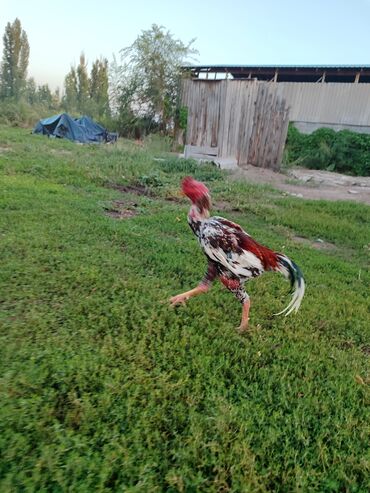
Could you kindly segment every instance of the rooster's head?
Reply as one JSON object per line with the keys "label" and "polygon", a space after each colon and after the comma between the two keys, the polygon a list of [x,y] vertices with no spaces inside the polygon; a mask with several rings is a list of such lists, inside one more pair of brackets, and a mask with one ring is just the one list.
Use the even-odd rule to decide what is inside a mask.
{"label": "rooster's head", "polygon": [[191,201],[195,205],[199,208],[200,211],[203,211],[204,209],[209,210],[211,206],[209,191],[207,187],[202,183],[196,180],[190,176],[186,176],[183,180],[181,185],[182,191]]}

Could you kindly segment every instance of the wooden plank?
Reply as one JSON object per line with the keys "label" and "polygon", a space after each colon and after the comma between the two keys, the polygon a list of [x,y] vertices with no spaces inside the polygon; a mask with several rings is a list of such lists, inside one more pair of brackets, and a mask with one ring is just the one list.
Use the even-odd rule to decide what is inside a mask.
{"label": "wooden plank", "polygon": [[286,136],[288,121],[288,112],[285,101],[277,96],[276,85],[263,83],[259,88],[256,101],[254,119],[250,145],[248,161],[254,165],[274,169],[278,169],[280,165]]}
{"label": "wooden plank", "polygon": [[240,166],[248,163],[277,170],[280,165],[289,121],[289,112],[285,101],[277,90],[277,84],[258,81],[224,81],[200,81],[183,84],[183,92],[182,101],[186,101],[188,108],[188,126],[186,138],[186,155],[195,155],[199,157],[213,157],[224,158],[230,162],[236,161]]}
{"label": "wooden plank", "polygon": [[185,157],[189,157],[190,155],[197,154],[205,154],[215,156],[219,155],[218,154],[218,147],[200,146],[186,145],[184,151]]}
{"label": "wooden plank", "polygon": [[242,94],[242,99],[240,103],[242,110],[242,116],[240,120],[239,130],[238,147],[237,158],[239,166],[247,164],[249,145],[252,128],[251,127],[251,123],[255,105],[254,106],[255,98],[254,90],[255,88],[255,82],[251,82],[244,85],[244,90]]}

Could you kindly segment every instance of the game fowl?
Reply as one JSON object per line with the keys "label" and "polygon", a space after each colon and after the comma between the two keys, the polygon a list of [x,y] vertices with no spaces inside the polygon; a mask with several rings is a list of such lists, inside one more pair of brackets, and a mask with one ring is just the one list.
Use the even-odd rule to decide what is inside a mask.
{"label": "game fowl", "polygon": [[244,288],[245,282],[260,275],[266,271],[274,271],[279,272],[290,281],[292,290],[292,298],[287,307],[276,315],[284,314],[288,315],[299,309],[305,290],[305,284],[303,276],[298,266],[284,254],[275,252],[257,242],[237,224],[224,218],[217,216],[210,217],[211,202],[208,188],[202,183],[197,181],[191,177],[186,177],[182,182],[182,191],[192,202],[188,216],[188,222],[192,230],[197,237],[201,247],[208,260],[208,267],[205,275],[199,285],[191,290],[172,297],[170,301],[173,306],[184,303],[191,297],[208,291],[213,281],[218,278],[227,289],[233,293],[242,305],[242,315],[241,322],[238,328],[241,332],[247,330],[248,326],[250,305],[250,299]]}

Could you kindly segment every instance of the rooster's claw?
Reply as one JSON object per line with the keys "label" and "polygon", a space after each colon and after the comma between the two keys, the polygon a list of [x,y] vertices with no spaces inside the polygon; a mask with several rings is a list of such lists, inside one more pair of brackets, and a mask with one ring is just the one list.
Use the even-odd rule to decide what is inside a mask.
{"label": "rooster's claw", "polygon": [[172,307],[182,304],[183,306],[186,302],[188,298],[189,297],[182,295],[184,294],[179,294],[181,295],[177,295],[170,298],[170,302]]}

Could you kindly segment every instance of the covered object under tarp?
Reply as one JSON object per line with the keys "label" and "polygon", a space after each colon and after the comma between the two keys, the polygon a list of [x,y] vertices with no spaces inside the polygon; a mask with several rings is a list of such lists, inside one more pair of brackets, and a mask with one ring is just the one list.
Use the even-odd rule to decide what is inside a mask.
{"label": "covered object under tarp", "polygon": [[82,143],[91,143],[112,142],[117,140],[117,134],[108,132],[105,128],[100,125],[87,116],[83,116],[75,120],[66,113],[62,113],[39,121],[34,128],[33,133],[47,135],[50,137],[66,138],[70,140]]}

